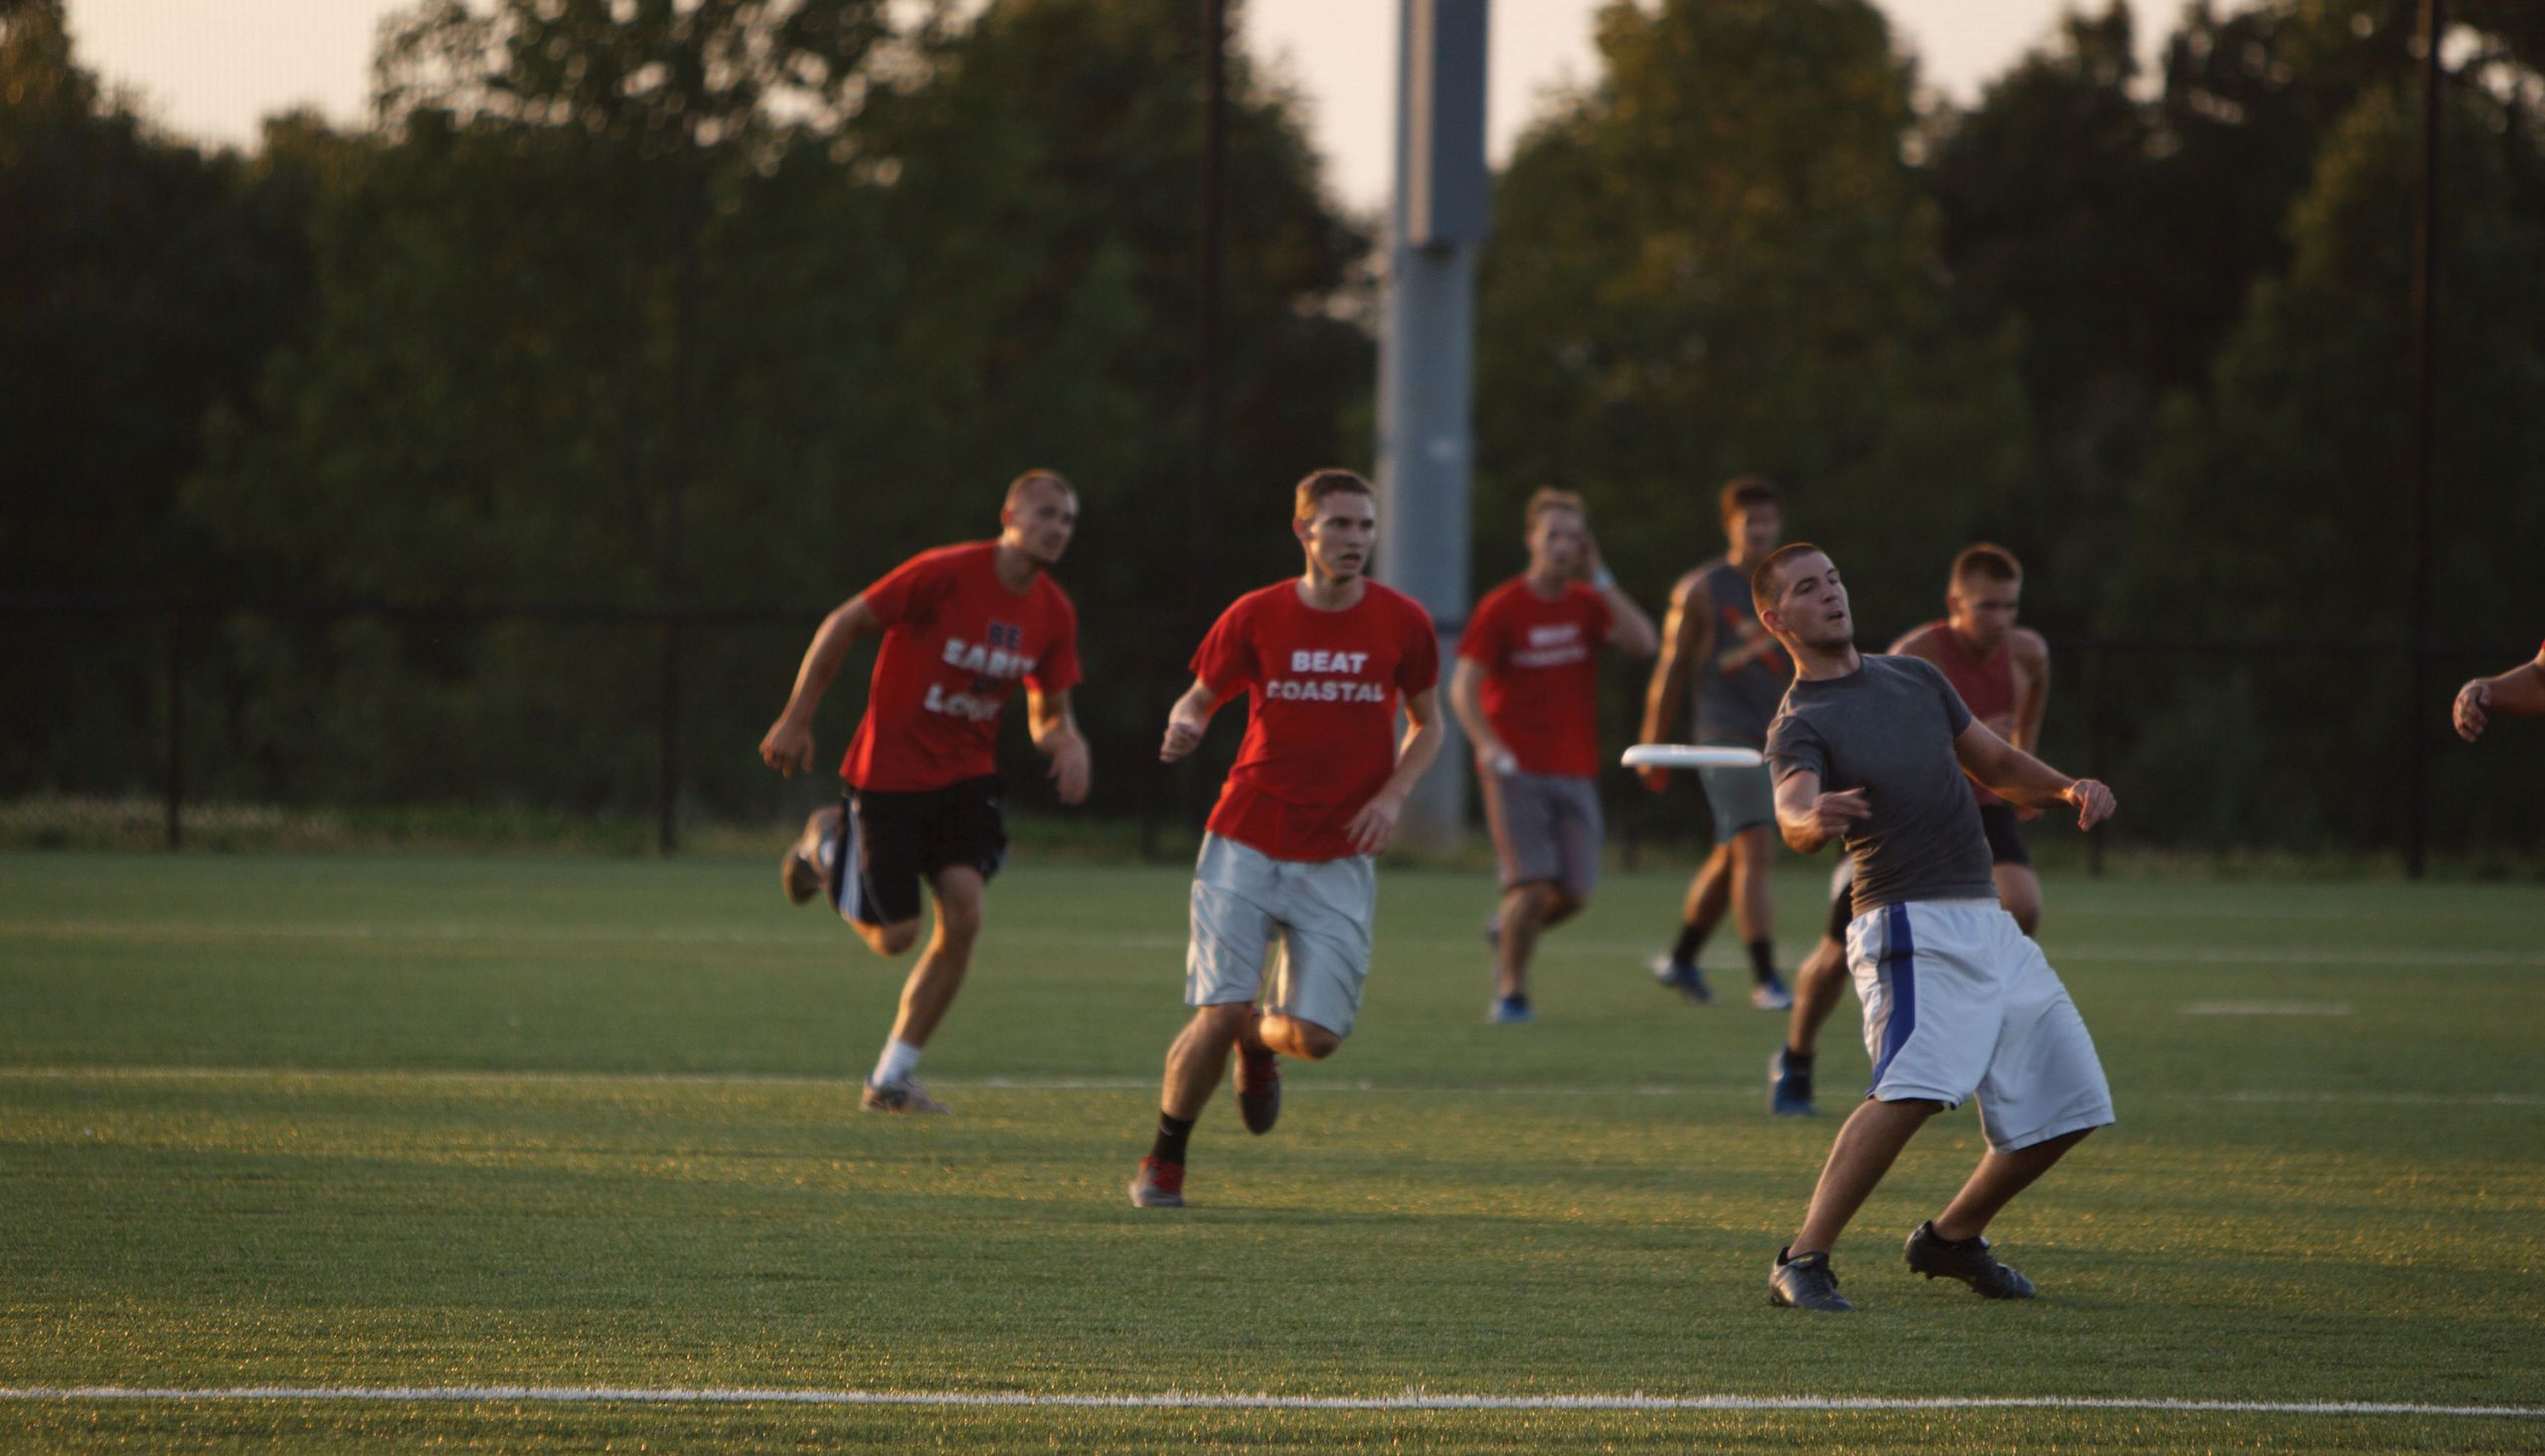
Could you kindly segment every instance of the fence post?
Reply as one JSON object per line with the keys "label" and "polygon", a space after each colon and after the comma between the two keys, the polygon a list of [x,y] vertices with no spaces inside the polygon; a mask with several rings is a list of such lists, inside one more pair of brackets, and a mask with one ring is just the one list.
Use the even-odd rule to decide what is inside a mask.
{"label": "fence post", "polygon": [[183,693],[185,616],[182,610],[172,607],[165,617],[166,768],[164,819],[166,849],[173,853],[183,849],[182,809],[185,784]]}
{"label": "fence post", "polygon": [[[2088,756],[2088,776],[2109,783],[2104,695],[2104,649],[2099,641],[2085,647],[2086,694],[2089,729]],[[2088,871],[2090,877],[2099,878],[2104,874],[2107,841],[2111,833],[2111,825],[2107,824],[2087,837]]]}
{"label": "fence post", "polygon": [[662,618],[660,716],[659,720],[658,852],[666,858],[677,851],[676,809],[679,783],[679,737],[681,622],[676,610],[667,610]]}

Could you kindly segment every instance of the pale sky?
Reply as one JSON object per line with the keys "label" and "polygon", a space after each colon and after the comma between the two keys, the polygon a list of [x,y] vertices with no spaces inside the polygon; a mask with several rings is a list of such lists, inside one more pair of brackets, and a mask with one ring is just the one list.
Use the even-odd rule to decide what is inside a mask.
{"label": "pale sky", "polygon": [[[364,119],[375,28],[402,0],[69,0],[68,13],[82,62],[135,96],[145,114],[172,131],[209,141],[251,147],[261,117],[305,102],[345,125]],[[1380,210],[1390,185],[1397,6],[1388,0],[1238,0],[1242,42],[1256,55],[1280,62],[1312,102],[1311,129],[1336,197],[1360,212]],[[1491,0],[1487,149],[1498,167],[1550,88],[1583,81],[1597,73],[1590,22],[1603,0]],[[1879,0],[1928,83],[1962,101],[2045,38],[2072,0]],[[2143,51],[2151,53],[2180,10],[2182,0],[2131,0]]]}

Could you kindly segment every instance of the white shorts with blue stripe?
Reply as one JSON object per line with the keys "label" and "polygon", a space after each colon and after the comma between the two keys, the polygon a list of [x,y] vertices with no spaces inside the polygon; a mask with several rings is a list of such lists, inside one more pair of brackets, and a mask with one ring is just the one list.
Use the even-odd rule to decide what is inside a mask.
{"label": "white shorts with blue stripe", "polygon": [[2081,1016],[2039,948],[1994,899],[1919,900],[1878,907],[1852,919],[1847,934],[1847,959],[1863,1006],[1867,1049],[1876,1068],[1869,1095],[1882,1101],[1935,1100],[1951,1107],[1976,1096],[1987,1142],[1997,1151],[2011,1151],[2115,1121],[2108,1083]]}

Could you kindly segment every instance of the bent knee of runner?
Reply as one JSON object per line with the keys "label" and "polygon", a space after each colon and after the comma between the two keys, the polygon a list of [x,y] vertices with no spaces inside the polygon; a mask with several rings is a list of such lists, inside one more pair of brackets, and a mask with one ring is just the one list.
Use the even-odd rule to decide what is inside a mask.
{"label": "bent knee of runner", "polygon": [[1301,1059],[1321,1060],[1339,1049],[1344,1040],[1342,1036],[1320,1025],[1294,1016],[1267,1015],[1267,1042],[1277,1041],[1282,1045],[1278,1048]]}
{"label": "bent knee of runner", "polygon": [[857,924],[856,928],[861,936],[876,953],[890,957],[897,957],[908,952],[918,941],[920,921],[915,918],[882,925]]}
{"label": "bent knee of runner", "polygon": [[1762,868],[1773,862],[1772,826],[1763,823],[1747,826],[1735,834],[1728,847],[1736,863],[1753,868]]}

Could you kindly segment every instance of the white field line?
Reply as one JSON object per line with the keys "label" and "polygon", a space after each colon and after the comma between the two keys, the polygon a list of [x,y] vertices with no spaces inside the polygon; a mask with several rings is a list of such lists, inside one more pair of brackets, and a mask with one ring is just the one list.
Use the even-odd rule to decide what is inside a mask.
{"label": "white field line", "polygon": [[[405,945],[428,943],[493,947],[540,946],[616,946],[639,950],[672,946],[737,948],[835,947],[849,943],[847,937],[802,929],[723,930],[678,925],[630,927],[521,925],[494,927],[479,922],[242,926],[212,923],[0,919],[0,940],[100,940],[193,945],[342,942]],[[2317,945],[2236,947],[2127,944],[2074,940],[2055,935],[2046,945],[2054,960],[2206,965],[2271,964],[2416,967],[2430,969],[2545,968],[2545,951],[2458,950]],[[1182,931],[1127,932],[1045,929],[1026,926],[1005,932],[1007,944],[1178,953],[1188,944]],[[1557,935],[1542,944],[1542,956],[1615,957],[1639,964],[1653,953],[1654,945],[1641,941],[1569,939]],[[1482,953],[1480,937],[1391,938],[1381,931],[1377,948],[1432,954]]]}
{"label": "white field line", "polygon": [[[559,1069],[412,1068],[315,1068],[233,1066],[63,1065],[0,1065],[0,1083],[39,1081],[146,1082],[151,1081],[320,1082],[346,1084],[463,1085],[721,1086],[795,1088],[852,1092],[862,1084],[859,1077],[748,1072],[632,1072]],[[1619,1096],[1759,1099],[1761,1088],[1750,1082],[1705,1084],[1423,1083],[1308,1077],[1293,1071],[1284,1081],[1290,1093],[1580,1098]],[[2459,1093],[2256,1089],[2207,1092],[2152,1091],[2141,1095],[2147,1100],[2208,1103],[2314,1103],[2532,1108],[2545,1106],[2545,1092]],[[990,1077],[926,1079],[932,1089],[1043,1093],[1154,1091],[1156,1077]]]}
{"label": "white field line", "polygon": [[2187,1016],[2343,1018],[2353,1015],[2351,1004],[2344,1002],[2278,1001],[2223,1001],[2191,1003],[2179,1008],[2179,1014]]}
{"label": "white field line", "polygon": [[2364,1401],[2289,1401],[2168,1398],[2025,1396],[1834,1396],[1476,1395],[1409,1391],[1390,1396],[1324,1396],[1168,1392],[1153,1394],[1060,1393],[770,1388],[672,1388],[487,1385],[471,1386],[0,1387],[0,1399],[84,1401],[305,1401],[477,1403],[790,1404],[832,1406],[1393,1411],[1861,1412],[1962,1410],[2091,1410],[2349,1416],[2386,1415],[2545,1419],[2545,1406]]}

